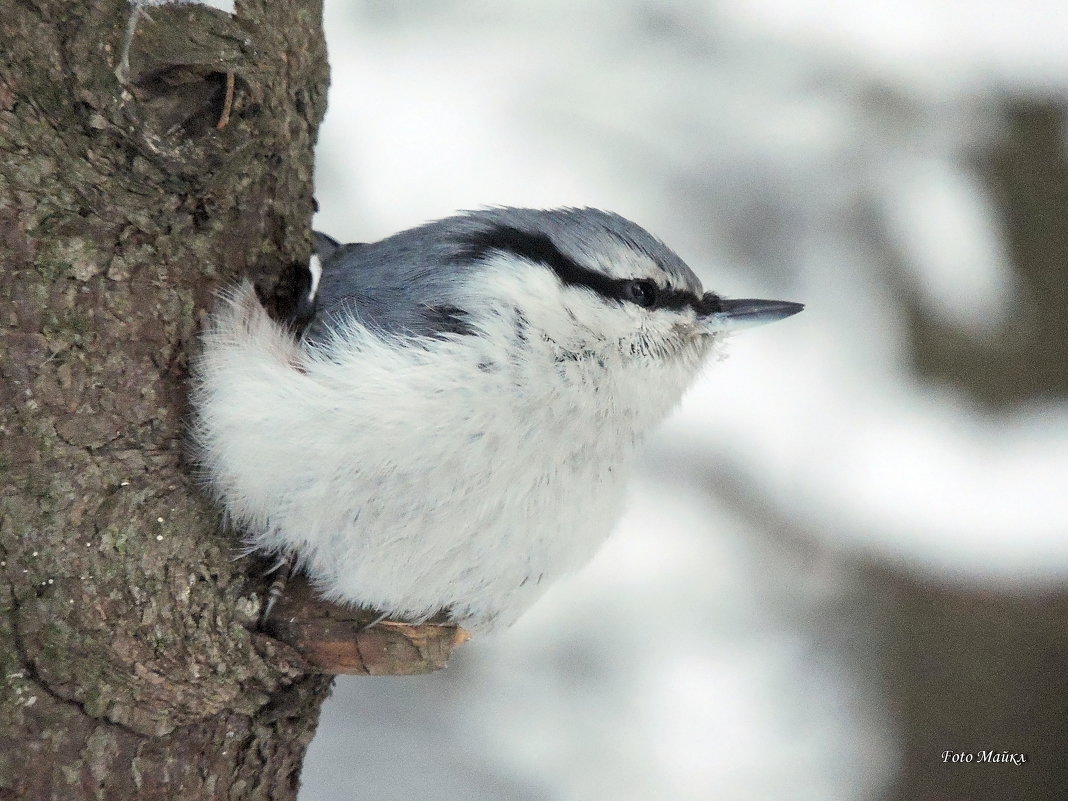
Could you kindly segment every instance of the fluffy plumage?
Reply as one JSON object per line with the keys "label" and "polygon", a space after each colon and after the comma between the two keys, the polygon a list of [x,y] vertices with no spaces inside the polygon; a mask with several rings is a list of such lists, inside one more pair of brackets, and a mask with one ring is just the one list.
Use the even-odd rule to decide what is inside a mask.
{"label": "fluffy plumage", "polygon": [[[240,286],[216,311],[196,364],[194,440],[212,488],[255,549],[295,556],[328,598],[379,609],[398,619],[419,620],[442,611],[471,629],[511,624],[557,577],[586,563],[607,536],[623,507],[625,486],[636,449],[644,437],[673,407],[720,336],[711,321],[722,311],[718,297],[703,294],[698,279],[672,251],[641,228],[615,215],[593,210],[489,209],[430,223],[373,244],[340,246],[323,236],[316,240],[322,267],[310,323],[298,334],[268,318],[249,285]],[[643,306],[652,281],[658,305]]]}

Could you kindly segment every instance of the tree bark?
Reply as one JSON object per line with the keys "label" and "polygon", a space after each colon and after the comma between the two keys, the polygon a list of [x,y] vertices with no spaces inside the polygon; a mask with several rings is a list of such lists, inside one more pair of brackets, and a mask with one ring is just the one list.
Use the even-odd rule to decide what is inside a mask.
{"label": "tree bark", "polygon": [[265,580],[238,555],[236,537],[219,531],[217,514],[199,494],[183,457],[186,361],[201,317],[217,287],[250,275],[267,297],[284,296],[292,265],[306,261],[310,248],[313,148],[328,80],[319,0],[238,2],[235,16],[197,5],[154,7],[133,17],[126,0],[1,0],[0,12],[0,286],[3,338],[0,354],[0,435],[0,799],[294,799],[302,760],[331,678],[311,671],[296,651],[255,629]]}

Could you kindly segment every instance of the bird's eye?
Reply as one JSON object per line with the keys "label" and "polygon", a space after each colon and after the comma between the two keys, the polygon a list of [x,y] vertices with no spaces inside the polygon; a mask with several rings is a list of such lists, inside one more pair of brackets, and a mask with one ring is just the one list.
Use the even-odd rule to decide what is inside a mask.
{"label": "bird's eye", "polygon": [[658,295],[658,288],[655,282],[648,280],[632,280],[625,285],[624,292],[626,299],[634,303],[639,306],[647,308],[652,307],[656,303]]}

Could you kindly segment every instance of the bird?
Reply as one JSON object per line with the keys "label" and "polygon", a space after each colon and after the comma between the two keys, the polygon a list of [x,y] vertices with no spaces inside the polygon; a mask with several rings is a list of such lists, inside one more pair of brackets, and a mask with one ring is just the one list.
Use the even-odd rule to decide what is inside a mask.
{"label": "bird", "polygon": [[725,298],[708,290],[678,255],[646,230],[617,214],[593,208],[537,209],[492,206],[429,222],[373,243],[342,244],[316,231],[303,294],[286,320],[269,317],[248,281],[225,294],[206,326],[194,365],[192,441],[206,485],[244,536],[247,549],[292,561],[325,600],[370,609],[394,621],[445,620],[478,633],[508,628],[558,579],[586,564],[607,538],[625,507],[628,480],[643,441],[680,401],[687,388],[735,330],[788,317],[804,309],[798,302]]}

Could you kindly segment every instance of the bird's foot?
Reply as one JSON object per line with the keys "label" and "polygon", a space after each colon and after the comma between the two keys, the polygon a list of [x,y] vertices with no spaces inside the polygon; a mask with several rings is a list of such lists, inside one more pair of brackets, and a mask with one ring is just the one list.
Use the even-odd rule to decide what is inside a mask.
{"label": "bird's foot", "polygon": [[267,591],[265,603],[259,621],[259,625],[261,629],[265,627],[271,611],[284,592],[289,581],[296,569],[297,560],[295,555],[289,555],[277,563],[271,572],[277,573]]}

